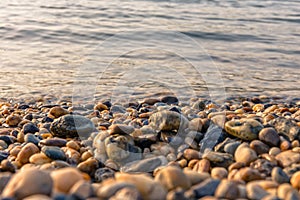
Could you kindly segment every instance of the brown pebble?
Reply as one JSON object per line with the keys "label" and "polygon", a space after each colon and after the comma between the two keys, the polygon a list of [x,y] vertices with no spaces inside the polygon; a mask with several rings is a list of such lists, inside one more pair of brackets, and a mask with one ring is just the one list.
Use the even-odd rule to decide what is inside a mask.
{"label": "brown pebble", "polygon": [[259,133],[259,138],[260,140],[268,145],[273,146],[277,146],[279,144],[280,140],[279,136],[277,132],[274,128],[270,127],[266,128],[263,128]]}
{"label": "brown pebble", "polygon": [[205,172],[199,173],[191,170],[187,168],[185,168],[184,171],[185,175],[187,176],[191,183],[191,185],[194,185],[199,183],[203,181],[208,178],[210,178],[210,174]]}
{"label": "brown pebble", "polygon": [[202,131],[203,123],[201,118],[196,118],[192,119],[189,123],[189,129],[194,131],[198,131],[200,132]]}
{"label": "brown pebble", "polygon": [[211,177],[217,179],[223,179],[227,178],[228,174],[228,170],[227,172],[226,168],[220,167],[214,167],[213,169],[212,167],[211,173]]}
{"label": "brown pebble", "polygon": [[215,192],[215,196],[219,198],[231,199],[235,199],[239,198],[239,190],[238,186],[234,181],[222,180],[220,184],[218,186]]}
{"label": "brown pebble", "polygon": [[73,195],[79,196],[84,199],[86,199],[95,195],[93,194],[95,193],[93,188],[91,184],[88,182],[84,180],[80,180],[82,181],[79,181],[73,185],[69,192],[71,194],[75,194]]}
{"label": "brown pebble", "polygon": [[77,168],[81,171],[91,175],[95,173],[95,172],[99,166],[98,161],[94,158],[90,158],[85,161],[78,164]]}
{"label": "brown pebble", "polygon": [[93,156],[93,154],[89,151],[85,151],[87,152],[82,153],[81,157],[81,161],[84,161]]}
{"label": "brown pebble", "polygon": [[290,142],[286,140],[282,141],[280,144],[280,149],[283,151],[285,151],[292,148],[290,147],[292,146]]}
{"label": "brown pebble", "polygon": [[201,155],[200,155],[199,151],[192,149],[187,149],[185,150],[184,151],[184,155],[183,153],[184,159],[185,157],[188,161],[194,159],[200,159]]}
{"label": "brown pebble", "polygon": [[40,165],[47,163],[50,163],[52,160],[43,153],[38,153],[33,155],[29,158],[29,162],[33,164]]}
{"label": "brown pebble", "polygon": [[245,163],[241,162],[236,162],[232,164],[228,167],[228,171],[231,171],[235,169],[238,169],[242,168],[246,166]]}
{"label": "brown pebble", "polygon": [[79,151],[80,147],[78,143],[72,140],[70,142],[69,140],[66,144],[66,146],[73,149],[77,151]]}
{"label": "brown pebble", "polygon": [[22,118],[18,115],[9,115],[6,119],[6,123],[10,126],[17,126],[22,120]]}
{"label": "brown pebble", "polygon": [[54,118],[58,118],[64,115],[69,114],[69,113],[70,112],[65,109],[59,106],[54,106],[56,107],[51,108],[49,112],[49,117],[53,116]]}
{"label": "brown pebble", "polygon": [[276,160],[278,161],[281,166],[286,167],[291,165],[295,163],[298,163],[300,160],[300,154],[292,151],[290,150],[286,151],[284,151],[280,153],[275,156]]}
{"label": "brown pebble", "polygon": [[134,133],[134,127],[132,126],[127,125],[123,124],[114,124],[109,127],[110,133],[112,135],[117,134],[124,135],[128,134],[128,135],[132,133],[133,131]]}
{"label": "brown pebble", "polygon": [[246,182],[248,182],[256,180],[261,180],[263,178],[258,170],[250,168],[251,167],[244,167],[243,169],[242,167],[234,177],[235,180],[242,180]]}
{"label": "brown pebble", "polygon": [[16,171],[16,167],[14,166],[12,162],[6,159],[4,160],[2,160],[1,163],[1,169],[5,171],[8,171],[14,173]]}
{"label": "brown pebble", "polygon": [[274,156],[278,155],[281,151],[280,148],[276,147],[273,147],[269,150],[269,154],[273,156]]}
{"label": "brown pebble", "polygon": [[236,149],[235,154],[234,156],[236,161],[238,162],[242,162],[246,164],[247,165],[248,165],[252,162],[257,159],[257,155],[256,152],[247,145],[242,144]]}
{"label": "brown pebble", "polygon": [[291,178],[290,180],[291,184],[294,188],[299,189],[300,187],[300,171],[299,171],[295,173],[294,173]]}
{"label": "brown pebble", "polygon": [[258,155],[265,153],[268,153],[269,151],[269,146],[265,144],[259,140],[253,140],[250,144],[250,148],[254,150]]}
{"label": "brown pebble", "polygon": [[199,160],[195,165],[194,164],[193,171],[200,172],[209,172],[210,170],[210,164],[209,160],[205,159],[203,159]]}
{"label": "brown pebble", "polygon": [[27,143],[21,150],[18,155],[16,159],[16,161],[22,164],[25,164],[29,162],[29,158],[34,154],[38,153],[39,152],[39,148],[35,145],[32,143]]}
{"label": "brown pebble", "polygon": [[101,103],[98,103],[98,104],[94,106],[94,110],[103,111],[104,110],[108,110],[108,108],[105,104]]}

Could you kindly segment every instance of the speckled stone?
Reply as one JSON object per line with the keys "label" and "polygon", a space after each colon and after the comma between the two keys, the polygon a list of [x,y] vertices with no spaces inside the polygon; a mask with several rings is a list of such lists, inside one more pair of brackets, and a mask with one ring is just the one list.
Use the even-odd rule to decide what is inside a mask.
{"label": "speckled stone", "polygon": [[274,127],[278,133],[278,134],[282,134],[288,137],[292,141],[296,139],[296,140],[300,140],[300,127],[294,122],[290,119],[287,119],[283,117],[279,117],[271,121],[270,122],[271,125],[274,126]]}
{"label": "speckled stone", "polygon": [[216,152],[212,151],[208,151],[203,155],[203,159],[204,158],[210,161],[211,165],[214,167],[224,167],[226,168],[234,162],[233,156],[231,154],[225,153]]}
{"label": "speckled stone", "polygon": [[281,166],[286,167],[292,165],[294,163],[298,163],[300,160],[300,154],[292,151],[290,150],[286,151],[284,151],[280,153],[275,156],[276,160],[278,160],[278,162],[279,162]]}
{"label": "speckled stone", "polygon": [[89,119],[85,117],[78,115],[69,115],[69,114],[61,117],[52,122],[50,129],[52,133],[55,137],[66,138],[82,137],[85,138],[89,136],[95,129],[94,123]]}
{"label": "speckled stone", "polygon": [[248,119],[246,120],[241,120],[229,121],[225,123],[225,129],[227,133],[234,136],[244,140],[253,140],[258,138],[258,136],[259,132],[263,129],[263,125],[259,122],[256,120],[252,119]]}

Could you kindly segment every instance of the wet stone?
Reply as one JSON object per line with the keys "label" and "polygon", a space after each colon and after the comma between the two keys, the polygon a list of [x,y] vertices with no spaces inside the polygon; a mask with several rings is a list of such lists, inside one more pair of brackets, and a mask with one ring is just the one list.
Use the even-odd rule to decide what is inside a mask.
{"label": "wet stone", "polygon": [[263,125],[259,122],[256,120],[252,119],[248,119],[246,120],[241,120],[229,121],[225,123],[225,129],[227,133],[234,136],[244,140],[253,140],[258,138],[258,136],[259,132],[263,129]]}
{"label": "wet stone", "polygon": [[50,126],[51,131],[55,137],[66,138],[82,137],[85,138],[90,136],[90,135],[95,129],[94,123],[89,119],[85,117],[78,115],[65,115],[61,117],[52,122],[51,127]]}
{"label": "wet stone", "polygon": [[156,157],[152,157],[145,159],[134,161],[126,164],[119,170],[122,172],[153,172],[156,168],[167,165],[168,162],[165,156],[154,156]]}
{"label": "wet stone", "polygon": [[45,146],[42,148],[42,152],[48,157],[53,160],[65,160],[67,159],[65,154],[63,150],[62,151],[59,147],[53,146]]}
{"label": "wet stone", "polygon": [[24,133],[25,134],[30,133],[35,134],[33,133],[39,132],[39,128],[35,125],[32,123],[26,123],[23,127],[22,129]]}

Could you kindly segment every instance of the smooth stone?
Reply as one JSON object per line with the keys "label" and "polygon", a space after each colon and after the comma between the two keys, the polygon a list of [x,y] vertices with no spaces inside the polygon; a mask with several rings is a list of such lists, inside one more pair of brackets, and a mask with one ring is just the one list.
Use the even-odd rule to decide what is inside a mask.
{"label": "smooth stone", "polygon": [[6,160],[1,161],[1,171],[6,171],[14,173],[16,171],[16,167],[10,160],[6,159]]}
{"label": "smooth stone", "polygon": [[31,133],[29,133],[24,136],[24,141],[27,143],[32,143],[36,145],[37,147],[38,145],[40,141],[40,140],[39,136],[35,135]]}
{"label": "smooth stone", "polygon": [[211,177],[215,179],[220,179],[220,180],[225,178],[226,179],[228,175],[228,172],[226,168],[222,167],[215,167],[211,169]]}
{"label": "smooth stone", "polygon": [[250,148],[254,150],[258,155],[266,153],[268,153],[270,148],[268,148],[270,147],[261,141],[259,140],[253,140],[252,142],[251,140],[250,147]]}
{"label": "smooth stone", "polygon": [[114,124],[109,127],[110,133],[112,135],[117,134],[124,135],[128,134],[128,135],[132,133],[133,131],[134,133],[134,128],[133,126],[129,126],[124,124]]}
{"label": "smooth stone", "polygon": [[97,103],[99,104],[95,105],[93,109],[96,110],[101,111],[110,109],[108,107],[108,106],[100,102],[101,103]]}
{"label": "smooth stone", "polygon": [[124,188],[136,188],[134,184],[123,181],[116,181],[112,179],[107,179],[109,180],[105,180],[98,189],[97,192],[97,196],[101,199],[109,199],[115,194],[119,191],[123,189]]}
{"label": "smooth stone", "polygon": [[220,180],[214,179],[207,179],[202,182],[193,186],[188,190],[185,192],[185,196],[189,198],[190,199],[196,199],[201,198],[207,196],[212,196],[214,195],[216,190],[220,183]]}
{"label": "smooth stone", "polygon": [[85,138],[89,137],[91,133],[95,130],[95,126],[93,122],[89,119],[83,116],[77,115],[68,115],[70,114],[60,117],[53,122],[52,121],[50,129],[54,137],[66,138],[70,138],[81,137]]}
{"label": "smooth stone", "polygon": [[9,155],[6,151],[1,151],[0,149],[0,162],[1,162],[6,159],[7,159]]}
{"label": "smooth stone", "polygon": [[173,96],[165,96],[161,98],[161,102],[168,104],[168,105],[175,104],[177,105],[179,101],[177,97]]}
{"label": "smooth stone", "polygon": [[260,200],[266,196],[270,194],[266,191],[260,186],[254,183],[251,183],[251,182],[246,185],[247,195],[247,197],[250,199],[256,200]]}
{"label": "smooth stone", "polygon": [[[269,155],[267,154],[263,154],[263,156],[268,156],[265,158],[260,158],[251,163],[250,166],[251,168],[256,169],[260,172],[262,176],[268,177],[271,176],[272,169],[277,166],[277,164],[276,160],[274,158],[271,158],[269,161],[268,159]],[[270,160],[273,159],[275,160],[275,162],[273,162],[273,160]]]}
{"label": "smooth stone", "polygon": [[233,181],[226,180],[222,180],[218,186],[216,190],[214,195],[218,198],[231,199],[238,199],[239,197],[239,189],[237,183]]}
{"label": "smooth stone", "polygon": [[256,152],[247,145],[243,144],[241,144],[236,150],[234,156],[236,162],[242,162],[246,164],[246,165],[250,165],[249,164],[257,159],[257,155]]}
{"label": "smooth stone", "polygon": [[286,167],[291,166],[292,164],[300,162],[300,154],[292,151],[290,150],[286,151],[284,151],[280,153],[275,156],[276,160],[280,163],[281,166]]}
{"label": "smooth stone", "polygon": [[202,111],[204,110],[206,106],[204,101],[201,100],[197,100],[199,101],[194,102],[192,106],[192,108],[197,110]]}
{"label": "smooth stone", "polygon": [[65,145],[67,147],[74,149],[74,150],[79,151],[80,150],[80,146],[76,141],[70,140],[72,141],[68,141]]}
{"label": "smooth stone", "polygon": [[44,146],[42,145],[49,146],[54,146],[61,147],[66,146],[67,140],[60,138],[50,138],[42,140],[39,142],[39,146]]}
{"label": "smooth stone", "polygon": [[160,183],[160,182],[154,180],[147,175],[145,174],[133,174],[121,173],[117,173],[116,172],[115,177],[117,181],[122,181],[135,185],[135,186],[139,191],[145,199],[154,200],[166,199],[167,192],[164,188]]}
{"label": "smooth stone", "polygon": [[259,133],[259,139],[263,142],[272,147],[274,146],[278,146],[280,141],[280,138],[278,134],[274,128],[270,127],[266,128],[263,128]]}
{"label": "smooth stone", "polygon": [[26,123],[25,126],[24,124],[22,129],[24,133],[25,134],[30,133],[35,134],[33,133],[39,132],[39,128],[35,125],[32,123]]}
{"label": "smooth stone", "polygon": [[48,196],[39,194],[34,194],[36,195],[32,195],[25,198],[22,200],[52,200],[52,198]]}
{"label": "smooth stone", "polygon": [[155,128],[157,130],[163,131],[167,131],[178,130],[176,131],[181,132],[183,131],[187,128],[189,123],[188,119],[184,116],[176,112],[170,111],[161,111],[151,115],[149,119],[150,125],[151,126]]}
{"label": "smooth stone", "polygon": [[36,169],[25,169],[21,171],[20,171],[14,175],[6,186],[2,194],[3,197],[13,197],[17,199],[23,199],[31,195],[38,194],[42,194],[47,196],[51,196],[53,182],[49,174],[46,172]]}
{"label": "smooth stone", "polygon": [[222,167],[226,168],[234,162],[233,156],[231,154],[225,153],[215,152],[213,151],[209,151],[205,153],[204,154],[202,157],[210,161],[212,166],[215,167]]}
{"label": "smooth stone", "polygon": [[38,147],[32,143],[27,143],[26,145],[22,147],[22,148],[18,154],[17,159],[16,157],[16,161],[20,162],[21,164],[25,164],[29,162],[29,158],[33,155],[37,153],[39,153],[39,151],[40,151]]}
{"label": "smooth stone", "polygon": [[22,120],[22,118],[18,115],[9,115],[6,119],[6,124],[8,124],[10,126],[17,126]]}
{"label": "smooth stone", "polygon": [[53,162],[51,161],[53,160],[48,157],[43,153],[38,153],[33,155],[29,158],[29,162],[33,164],[40,165],[44,165],[42,164]]}
{"label": "smooth stone", "polygon": [[41,150],[46,156],[53,160],[66,160],[67,158],[64,151],[58,147],[54,146],[44,146]]}
{"label": "smooth stone", "polygon": [[284,199],[286,198],[288,193],[293,190],[298,191],[294,189],[291,184],[287,183],[282,183],[284,184],[279,185],[277,190],[277,194],[280,199]]}
{"label": "smooth stone", "polygon": [[215,123],[211,123],[208,128],[206,133],[205,133],[204,137],[200,142],[199,144],[200,148],[200,152],[203,152],[208,149],[208,150],[212,150],[215,146],[225,140],[226,136],[226,135],[223,131],[219,126],[214,124]]}
{"label": "smooth stone", "polygon": [[8,145],[13,144],[16,140],[17,139],[13,136],[5,135],[0,135],[0,140],[3,141]]}
{"label": "smooth stone", "polygon": [[155,176],[155,180],[160,182],[168,191],[172,190],[176,188],[180,188],[187,189],[191,186],[191,183],[187,176],[186,176],[180,168],[173,166],[168,166],[158,171],[160,172],[158,172]]}
{"label": "smooth stone", "polygon": [[75,168],[69,167],[65,167],[67,168],[58,169],[54,171],[51,172],[51,176],[53,180],[54,185],[54,189],[58,192],[65,193],[67,194],[74,185],[75,184],[80,181],[83,180],[83,176],[80,172],[80,171]]}
{"label": "smooth stone", "polygon": [[228,154],[234,155],[235,152],[238,147],[241,143],[238,141],[234,142],[232,142],[225,145],[224,147],[224,151],[227,153],[230,153]]}
{"label": "smooth stone", "polygon": [[299,171],[295,173],[294,173],[291,178],[290,181],[291,184],[294,188],[299,189],[300,187],[300,171]]}
{"label": "smooth stone", "polygon": [[0,175],[0,193],[1,195],[3,191],[6,186],[10,180],[13,174],[9,172],[1,172]]}
{"label": "smooth stone", "polygon": [[111,200],[141,200],[143,199],[141,194],[140,193],[136,188],[126,187],[124,188],[123,188],[116,192],[116,194],[109,199]]}
{"label": "smooth stone", "polygon": [[125,113],[126,112],[126,108],[122,107],[124,106],[117,105],[113,105],[112,107],[111,105],[110,112],[113,113]]}
{"label": "smooth stone", "polygon": [[107,167],[102,167],[104,168],[100,168],[95,171],[94,177],[96,182],[101,182],[109,178],[113,178],[115,173],[115,171]]}
{"label": "smooth stone", "polygon": [[168,163],[168,161],[165,156],[155,156],[153,157],[152,157],[144,159],[131,162],[124,165],[120,170],[122,172],[153,172],[156,168],[167,165]]}
{"label": "smooth stone", "polygon": [[300,140],[300,127],[294,122],[290,119],[287,119],[283,117],[279,117],[269,122],[276,130],[278,133],[286,136],[290,139],[290,141],[296,140]]}
{"label": "smooth stone", "polygon": [[200,173],[205,172],[209,172],[210,170],[211,165],[209,160],[208,160],[204,158],[204,159],[199,160],[193,167],[193,171],[200,172]]}
{"label": "smooth stone", "polygon": [[92,176],[94,176],[95,171],[99,168],[99,162],[94,158],[90,158],[78,164],[77,168],[81,171],[86,173]]}
{"label": "smooth stone", "polygon": [[275,181],[280,184],[287,183],[289,183],[290,180],[288,176],[282,169],[283,168],[278,167],[274,167],[276,168],[273,168],[272,173],[271,171],[272,180]]}
{"label": "smooth stone", "polygon": [[196,118],[192,119],[189,123],[189,126],[188,127],[190,130],[197,131],[201,132],[202,131],[203,123],[201,118]]}
{"label": "smooth stone", "polygon": [[199,183],[205,180],[206,179],[210,178],[210,174],[205,172],[198,172],[188,169],[190,168],[185,168],[184,171],[185,175],[187,176],[191,183],[191,185],[194,185]]}
{"label": "smooth stone", "polygon": [[84,180],[80,180],[82,181],[79,181],[73,185],[69,192],[69,194],[73,194],[73,195],[81,197],[82,199],[86,199],[90,197],[94,196],[94,189],[90,183]]}
{"label": "smooth stone", "polygon": [[55,117],[53,118],[58,118],[64,115],[69,114],[69,112],[65,109],[60,106],[54,106],[56,107],[52,107],[49,112],[50,115],[53,116]]}
{"label": "smooth stone", "polygon": [[259,122],[256,120],[252,119],[248,119],[246,120],[239,120],[229,121],[225,123],[225,129],[227,133],[234,136],[244,140],[253,140],[258,138],[258,136],[259,132],[263,129],[263,125]]}
{"label": "smooth stone", "polygon": [[241,168],[234,176],[234,180],[242,180],[246,182],[248,182],[256,180],[261,180],[263,178],[258,170],[250,168],[251,167],[243,167],[245,168]]}

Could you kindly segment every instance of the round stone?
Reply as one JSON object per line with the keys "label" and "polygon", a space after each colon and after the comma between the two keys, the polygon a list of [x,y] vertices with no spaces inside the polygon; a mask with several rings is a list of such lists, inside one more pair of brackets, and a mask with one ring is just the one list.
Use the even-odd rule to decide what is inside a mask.
{"label": "round stone", "polygon": [[259,122],[256,120],[252,119],[248,119],[246,120],[239,120],[229,121],[225,123],[225,129],[227,133],[234,136],[244,140],[253,140],[258,138],[258,136],[259,132],[263,129],[263,125]]}
{"label": "round stone", "polygon": [[35,145],[32,143],[27,143],[21,150],[18,154],[17,159],[16,157],[16,161],[20,163],[21,164],[25,164],[29,162],[29,158],[34,154],[39,153],[39,148]]}
{"label": "round stone", "polygon": [[94,123],[89,119],[83,116],[77,115],[65,115],[52,122],[51,125],[50,130],[55,137],[68,138],[81,137],[86,138],[90,136],[90,135],[95,129]]}
{"label": "round stone", "polygon": [[247,145],[243,144],[242,144],[236,149],[234,157],[236,161],[237,162],[241,162],[247,164],[245,165],[249,165],[249,164],[257,159],[257,155],[256,152]]}
{"label": "round stone", "polygon": [[217,188],[215,192],[215,196],[219,198],[228,199],[238,199],[239,197],[239,191],[238,186],[235,182],[226,180],[222,180]]}
{"label": "round stone", "polygon": [[277,132],[274,128],[270,127],[266,128],[263,128],[259,133],[259,139],[263,142],[271,146],[278,146],[278,145],[280,141],[280,140],[279,136]]}
{"label": "round stone", "polygon": [[26,169],[20,171],[14,175],[6,186],[2,194],[2,197],[14,197],[17,199],[23,199],[31,195],[37,194],[41,194],[49,196],[51,195],[53,182],[49,174],[49,173],[36,169]]}
{"label": "round stone", "polygon": [[57,118],[67,114],[69,114],[69,112],[65,109],[59,106],[54,106],[56,107],[51,108],[49,112],[49,114],[55,118]]}
{"label": "round stone", "polygon": [[64,151],[58,147],[54,146],[45,146],[42,148],[42,152],[48,157],[53,160],[66,160],[66,156]]}
{"label": "round stone", "polygon": [[297,189],[299,189],[300,187],[300,171],[297,172],[293,174],[290,181],[292,186]]}
{"label": "round stone", "polygon": [[280,184],[287,183],[289,183],[289,179],[290,180],[288,176],[282,169],[283,168],[278,167],[274,167],[276,168],[273,168],[271,175],[272,176],[272,180],[275,181]]}
{"label": "round stone", "polygon": [[178,104],[179,101],[177,97],[173,96],[165,96],[161,98],[161,102],[169,104],[169,105],[174,104]]}
{"label": "round stone", "polygon": [[22,118],[18,115],[9,115],[6,119],[6,123],[10,126],[17,126],[22,120]]}
{"label": "round stone", "polygon": [[211,177],[217,179],[222,179],[227,178],[228,174],[228,170],[227,172],[226,168],[220,167],[214,167],[213,169],[212,167],[211,173]]}
{"label": "round stone", "polygon": [[129,126],[124,124],[114,124],[109,127],[110,133],[111,135],[118,134],[123,135],[128,134],[128,135],[132,133],[134,131],[134,127],[133,126]]}
{"label": "round stone", "polygon": [[23,129],[22,129],[24,133],[25,134],[30,133],[35,134],[33,133],[39,132],[39,128],[35,125],[32,123],[26,123],[23,127]]}

